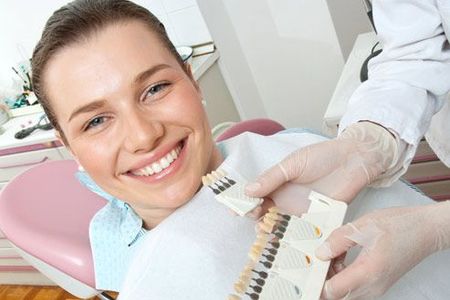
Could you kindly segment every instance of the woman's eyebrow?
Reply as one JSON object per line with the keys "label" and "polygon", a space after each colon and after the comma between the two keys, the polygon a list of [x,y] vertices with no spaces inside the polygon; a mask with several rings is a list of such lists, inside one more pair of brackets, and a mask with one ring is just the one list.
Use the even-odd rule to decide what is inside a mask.
{"label": "woman's eyebrow", "polygon": [[170,68],[170,66],[166,64],[158,64],[138,74],[135,78],[134,82],[136,83],[140,83],[146,79],[150,77],[154,74],[161,70],[166,68]]}
{"label": "woman's eyebrow", "polygon": [[92,111],[102,107],[105,105],[105,100],[97,100],[99,101],[95,101],[88,104],[80,107],[75,110],[70,116],[68,121],[70,122],[74,117],[80,114]]}

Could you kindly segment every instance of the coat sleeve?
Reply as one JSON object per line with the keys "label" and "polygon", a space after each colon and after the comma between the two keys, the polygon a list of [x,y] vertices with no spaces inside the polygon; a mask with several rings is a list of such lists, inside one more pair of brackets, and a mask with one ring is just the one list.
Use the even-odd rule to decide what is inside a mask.
{"label": "coat sleeve", "polygon": [[406,170],[416,150],[418,144],[430,125],[431,119],[442,107],[446,96],[450,89],[450,45],[445,30],[443,19],[438,0],[373,0],[373,15],[378,34],[378,38],[383,49],[382,53],[369,61],[369,79],[356,90],[349,101],[348,108],[340,123],[340,133],[349,125],[360,121],[367,120],[380,124],[394,133],[402,143],[406,144],[394,171],[392,177],[386,181],[392,182],[402,175]]}

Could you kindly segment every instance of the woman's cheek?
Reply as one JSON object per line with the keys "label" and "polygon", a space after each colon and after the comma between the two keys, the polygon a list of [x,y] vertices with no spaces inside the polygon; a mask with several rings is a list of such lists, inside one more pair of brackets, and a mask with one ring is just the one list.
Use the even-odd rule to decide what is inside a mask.
{"label": "woman's cheek", "polygon": [[104,166],[111,165],[112,159],[112,144],[104,143],[102,139],[98,140],[93,139],[90,143],[80,143],[76,145],[73,145],[73,150],[79,161],[83,166],[87,170],[94,170],[98,172],[97,168],[101,170],[106,168]]}

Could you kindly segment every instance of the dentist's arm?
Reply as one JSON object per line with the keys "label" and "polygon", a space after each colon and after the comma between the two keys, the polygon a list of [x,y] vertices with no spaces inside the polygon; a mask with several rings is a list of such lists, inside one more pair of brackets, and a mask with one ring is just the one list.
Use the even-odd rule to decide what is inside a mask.
{"label": "dentist's arm", "polygon": [[391,208],[377,211],[366,215],[351,223],[337,229],[329,236],[325,243],[316,250],[316,256],[323,260],[328,260],[341,257],[354,246],[361,246],[361,252],[354,262],[346,267],[342,264],[342,260],[337,260],[332,269],[338,273],[326,281],[322,294],[322,299],[371,299],[382,295],[401,277],[426,257],[435,252],[450,248],[450,201],[434,204],[424,206]]}
{"label": "dentist's arm", "polygon": [[390,175],[380,179],[378,183],[382,185],[389,185],[405,173],[413,157],[419,142],[429,128],[432,116],[440,110],[450,89],[450,45],[448,40],[450,36],[450,12],[447,0],[372,0],[374,22],[378,32],[377,36],[383,49],[382,53],[369,61],[369,79],[359,86],[349,101],[347,109],[340,123],[339,129],[344,130],[350,125],[363,120],[368,120],[380,124],[397,134],[398,138],[406,144],[405,151],[402,157],[390,171]]}

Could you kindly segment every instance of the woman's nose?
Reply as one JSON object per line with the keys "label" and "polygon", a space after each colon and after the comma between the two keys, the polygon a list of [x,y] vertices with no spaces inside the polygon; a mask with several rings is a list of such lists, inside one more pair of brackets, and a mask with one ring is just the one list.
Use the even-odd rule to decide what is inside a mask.
{"label": "woman's nose", "polygon": [[125,135],[124,146],[129,152],[134,153],[144,153],[150,151],[158,144],[159,140],[164,134],[164,129],[162,124],[160,121],[154,120],[144,113],[138,112],[139,113],[130,114],[127,119],[125,123],[126,123],[124,135]]}

